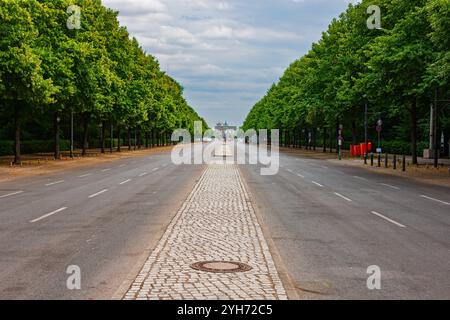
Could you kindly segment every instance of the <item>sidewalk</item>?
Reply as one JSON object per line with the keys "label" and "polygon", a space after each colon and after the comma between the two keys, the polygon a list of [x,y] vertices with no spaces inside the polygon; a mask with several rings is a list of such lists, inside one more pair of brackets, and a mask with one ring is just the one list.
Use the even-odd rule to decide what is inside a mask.
{"label": "sidewalk", "polygon": [[[231,299],[262,300],[287,299],[287,295],[280,279],[267,244],[236,165],[209,165],[202,177],[169,226],[156,248],[147,261],[124,298],[128,300],[191,299]],[[242,263],[241,267],[249,266],[251,270],[237,270],[238,265],[229,264],[228,262]],[[197,270],[199,262],[205,262],[206,271]]]}

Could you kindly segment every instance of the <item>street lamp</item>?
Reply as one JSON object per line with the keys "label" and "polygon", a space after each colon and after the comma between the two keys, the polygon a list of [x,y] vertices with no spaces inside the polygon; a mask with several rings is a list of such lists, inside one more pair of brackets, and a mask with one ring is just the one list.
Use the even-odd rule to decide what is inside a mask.
{"label": "street lamp", "polygon": [[341,124],[339,125],[338,140],[338,156],[340,161],[342,158],[342,153],[341,153],[343,137],[342,136],[343,124]]}
{"label": "street lamp", "polygon": [[377,128],[376,128],[378,135],[378,144],[377,153],[381,154],[380,153],[382,152],[381,147],[381,134],[383,122],[380,118],[377,122]]}
{"label": "street lamp", "polygon": [[105,152],[104,147],[104,139],[103,122],[101,122],[99,123],[100,133],[100,143],[101,153],[103,154]]}

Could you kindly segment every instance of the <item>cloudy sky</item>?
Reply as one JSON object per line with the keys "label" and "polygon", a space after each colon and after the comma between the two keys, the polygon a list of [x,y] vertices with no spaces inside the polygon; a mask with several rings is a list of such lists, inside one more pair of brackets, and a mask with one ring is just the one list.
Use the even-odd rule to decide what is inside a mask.
{"label": "cloudy sky", "polygon": [[157,57],[163,70],[182,84],[185,89],[185,98],[212,127],[218,121],[227,121],[232,124],[240,125],[251,108],[280,77],[287,66],[310,49],[312,42],[317,41],[332,19],[344,11],[351,0],[107,0],[103,0],[105,5],[120,12],[120,21],[148,52]]}

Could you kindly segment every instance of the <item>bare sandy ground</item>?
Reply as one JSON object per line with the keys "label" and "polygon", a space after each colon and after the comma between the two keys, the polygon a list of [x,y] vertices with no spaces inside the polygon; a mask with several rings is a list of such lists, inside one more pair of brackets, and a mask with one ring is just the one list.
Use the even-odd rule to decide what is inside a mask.
{"label": "bare sandy ground", "polygon": [[334,163],[346,166],[357,166],[373,172],[377,172],[381,174],[393,175],[405,177],[426,183],[443,186],[450,187],[450,167],[446,166],[442,166],[438,168],[435,168],[431,165],[419,165],[417,166],[409,164],[406,169],[406,172],[402,172],[401,164],[397,164],[397,170],[393,170],[392,157],[389,160],[389,168],[384,168],[384,162],[382,162],[382,167],[378,168],[376,158],[373,167],[370,166],[370,160],[368,161],[368,165],[364,165],[364,161],[358,158],[351,158],[346,155],[345,154],[342,160],[338,160],[335,153],[324,153],[320,151],[313,151],[300,149],[280,148],[280,150],[287,153],[296,154],[307,157],[311,157],[317,159],[322,159]]}
{"label": "bare sandy ground", "polygon": [[160,147],[148,149],[144,149],[133,151],[123,150],[121,153],[117,152],[101,154],[98,150],[89,150],[88,155],[85,157],[77,156],[73,159],[65,155],[58,161],[54,160],[50,154],[32,155],[24,155],[22,166],[11,166],[11,157],[2,157],[0,160],[0,183],[2,183],[26,177],[50,174],[72,169],[87,167],[94,165],[111,162],[120,159],[135,157],[141,157],[156,153],[166,152],[171,150],[174,146],[166,146],[164,147]]}

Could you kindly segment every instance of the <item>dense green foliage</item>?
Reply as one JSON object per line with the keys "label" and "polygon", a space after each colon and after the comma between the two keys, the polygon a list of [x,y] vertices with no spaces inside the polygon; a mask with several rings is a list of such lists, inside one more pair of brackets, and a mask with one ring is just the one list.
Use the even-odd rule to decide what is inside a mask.
{"label": "dense green foliage", "polygon": [[[76,137],[84,151],[93,135],[105,137],[109,130],[104,128],[111,123],[119,134],[136,130],[139,134],[153,132],[164,135],[179,127],[193,129],[193,122],[199,120],[206,124],[188,104],[183,97],[183,88],[174,80],[161,71],[155,58],[143,51],[136,39],[130,37],[126,29],[120,26],[117,17],[118,13],[103,6],[100,0],[55,0],[51,1],[31,0],[0,0],[0,139],[15,139],[16,162],[20,162],[20,139],[55,139],[55,156],[59,154],[59,135],[70,139],[70,113],[75,113]],[[68,7],[75,4],[81,8],[80,28],[68,28],[67,19],[73,19],[73,12],[68,11]]]}
{"label": "dense green foliage", "polygon": [[[369,17],[366,9],[374,2],[365,0],[358,4],[349,6],[346,12],[332,22],[318,43],[314,44],[307,54],[290,65],[278,83],[273,85],[262,100],[253,107],[244,124],[245,129],[277,128],[301,133],[311,131],[316,139],[317,128],[321,128],[320,135],[336,137],[337,124],[344,124],[344,138],[354,143],[364,141],[364,106],[367,101],[369,108],[368,128],[370,140],[376,141],[376,125],[378,118],[384,121],[382,136],[386,140],[410,141],[409,153],[420,154],[417,144],[428,140],[430,102],[431,104],[437,91],[439,100],[449,100],[450,76],[450,0],[377,0],[382,12],[382,29],[368,29],[366,22]],[[448,104],[443,101],[440,105],[439,120],[440,128],[446,135],[446,142],[450,135],[450,119]]]}

